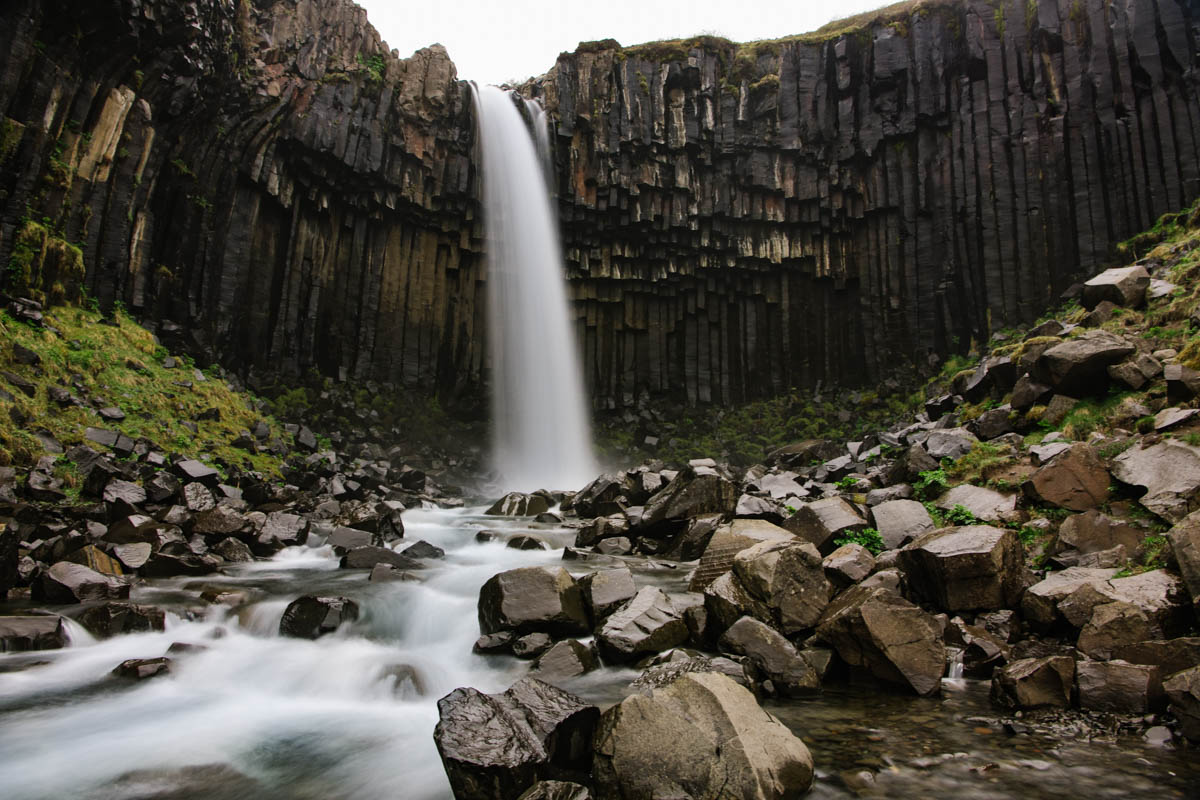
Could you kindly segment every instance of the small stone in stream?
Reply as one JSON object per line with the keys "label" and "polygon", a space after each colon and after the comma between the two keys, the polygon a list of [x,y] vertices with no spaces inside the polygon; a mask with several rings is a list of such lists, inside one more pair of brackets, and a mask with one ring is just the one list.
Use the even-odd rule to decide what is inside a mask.
{"label": "small stone in stream", "polygon": [[500,631],[495,633],[482,635],[476,641],[473,647],[473,652],[486,654],[503,653],[511,652],[512,645],[516,637],[514,631]]}
{"label": "small stone in stream", "polygon": [[549,545],[541,538],[530,534],[518,534],[509,538],[506,543],[507,548],[519,550],[546,550],[550,549]]}
{"label": "small stone in stream", "polygon": [[338,526],[327,537],[325,543],[334,548],[335,552],[341,554],[358,547],[378,546],[377,538],[371,532],[343,526]]}
{"label": "small stone in stream", "polygon": [[69,639],[61,617],[56,615],[37,616],[0,616],[0,652],[19,652],[40,650],[58,649],[69,645]]}
{"label": "small stone in stream", "polygon": [[255,560],[254,554],[246,544],[235,538],[230,537],[222,540],[212,547],[212,551],[227,562],[234,563],[247,563]]}
{"label": "small stone in stream", "polygon": [[287,606],[280,621],[279,630],[280,635],[301,638],[313,639],[334,632],[343,624],[358,619],[360,607],[353,601],[344,597],[309,596],[299,597]]}
{"label": "small stone in stream", "polygon": [[371,582],[385,582],[406,581],[415,580],[415,576],[398,568],[394,565],[382,563],[378,563],[373,567],[368,579]]}
{"label": "small stone in stream", "polygon": [[537,515],[534,521],[543,524],[550,524],[557,525],[563,522],[562,516],[558,514],[550,512],[544,512]]}
{"label": "small stone in stream", "polygon": [[512,642],[511,651],[517,658],[532,659],[549,649],[554,642],[548,634],[538,632],[521,636]]}
{"label": "small stone in stream", "polygon": [[479,543],[487,543],[496,540],[501,534],[495,531],[489,530],[478,530],[475,535],[475,541]]}
{"label": "small stone in stream", "polygon": [[166,653],[167,657],[204,652],[210,649],[207,645],[185,642],[175,641],[167,649]]}
{"label": "small stone in stream", "polygon": [[172,660],[164,657],[145,659],[132,659],[124,661],[111,672],[114,676],[125,679],[144,680],[167,674],[171,671]]}
{"label": "small stone in stream", "polygon": [[1200,665],[1171,675],[1163,684],[1163,689],[1170,703],[1170,710],[1179,722],[1180,731],[1184,737],[1194,742],[1200,741]]}
{"label": "small stone in stream", "polygon": [[404,555],[413,558],[432,560],[441,559],[445,557],[445,551],[441,548],[433,545],[423,540],[417,540],[412,544],[400,551]]}
{"label": "small stone in stream", "polygon": [[535,516],[549,510],[551,502],[545,495],[537,493],[529,494],[518,492],[511,492],[495,502],[484,514],[490,515],[513,516]]}

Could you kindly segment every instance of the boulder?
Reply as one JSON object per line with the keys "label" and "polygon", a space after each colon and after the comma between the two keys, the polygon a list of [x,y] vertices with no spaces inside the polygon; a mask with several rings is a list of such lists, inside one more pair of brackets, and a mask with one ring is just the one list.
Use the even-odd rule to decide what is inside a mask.
{"label": "boulder", "polygon": [[592,800],[592,795],[586,787],[577,783],[551,780],[552,781],[539,781],[523,793],[517,800]]}
{"label": "boulder", "polygon": [[185,483],[192,482],[198,482],[214,490],[222,479],[216,469],[211,468],[196,460],[181,460],[175,464],[173,468],[175,472]]}
{"label": "boulder", "polygon": [[193,521],[192,532],[214,539],[226,537],[239,532],[247,527],[248,521],[244,515],[226,505],[219,505],[209,510],[195,514]]}
{"label": "boulder", "polygon": [[1070,516],[1061,523],[1057,535],[1057,550],[1072,549],[1084,554],[1106,551],[1121,545],[1129,555],[1138,551],[1146,535],[1145,531],[1108,517],[1096,510],[1092,509],[1080,514]]}
{"label": "boulder", "polygon": [[[212,547],[212,552],[219,556],[227,562],[234,563],[247,563],[255,560],[254,554],[246,544],[235,538],[230,537],[219,542]],[[121,546],[123,547],[134,548],[140,546],[135,544]],[[147,558],[150,555],[147,550]]]}
{"label": "boulder", "polygon": [[512,642],[511,651],[514,656],[525,659],[535,658],[550,648],[554,642],[548,634],[540,632],[526,634],[517,638]]}
{"label": "boulder", "polygon": [[144,659],[130,659],[123,662],[113,669],[111,674],[119,678],[130,680],[144,680],[169,674],[171,670],[172,660],[166,657]]}
{"label": "boulder", "polygon": [[736,555],[746,549],[762,542],[795,540],[794,534],[767,521],[740,519],[719,527],[711,536],[689,584],[689,591],[701,592],[717,578],[731,569]]}
{"label": "boulder", "polygon": [[1170,704],[1170,710],[1180,723],[1180,733],[1193,742],[1200,741],[1200,667],[1193,667],[1170,676],[1163,684],[1163,689]]}
{"label": "boulder", "polygon": [[572,502],[573,510],[582,518],[586,518],[614,514],[629,505],[627,494],[631,491],[631,484],[624,473],[603,473],[576,494]]}
{"label": "boulder", "polygon": [[1200,484],[1200,449],[1176,439],[1164,439],[1155,445],[1129,448],[1114,460],[1111,474],[1124,484],[1143,487],[1147,491],[1138,501],[1147,509],[1173,523],[1180,521],[1197,507]]}
{"label": "boulder", "polygon": [[616,664],[635,660],[641,656],[661,652],[684,643],[688,637],[688,629],[681,613],[666,594],[658,587],[645,587],[610,615],[596,633],[596,641],[600,654],[606,662]]}
{"label": "boulder", "polygon": [[593,625],[597,625],[619,607],[632,598],[637,592],[631,571],[625,567],[598,571],[582,576],[578,581],[586,610]]}
{"label": "boulder", "polygon": [[967,455],[978,441],[977,437],[964,428],[947,429],[931,431],[924,443],[924,448],[931,458],[937,461],[947,458],[954,460]]}
{"label": "boulder", "polygon": [[1167,534],[1170,545],[1181,575],[1194,604],[1200,605],[1200,512],[1194,512],[1175,524]]}
{"label": "boulder", "polygon": [[1012,662],[997,672],[992,679],[991,698],[994,704],[1013,709],[1028,709],[1048,707],[1070,708],[1075,671],[1075,661],[1067,656],[1050,656],[1038,658],[1027,658]]}
{"label": "boulder", "polygon": [[339,566],[343,569],[372,569],[379,564],[387,564],[399,570],[423,569],[424,565],[419,561],[385,547],[366,546],[356,547],[347,551],[340,561]]}
{"label": "boulder", "polygon": [[798,797],[807,791],[813,779],[813,761],[805,745],[777,720],[760,707],[751,693],[726,676],[714,673],[686,673],[665,687],[652,690],[649,695],[633,694],[603,714],[594,742],[593,774],[598,796],[618,798],[692,798],[696,800],[717,800],[721,798],[754,798],[758,800],[781,800]]}
{"label": "boulder", "polygon": [[1138,265],[1107,269],[1084,283],[1081,303],[1089,310],[1106,301],[1122,307],[1137,308],[1144,304],[1147,290],[1150,284],[1150,276],[1145,267]]}
{"label": "boulder", "polygon": [[1119,601],[1096,605],[1088,622],[1083,627],[1077,642],[1077,648],[1091,658],[1099,660],[1110,659],[1117,648],[1123,645],[1130,645],[1153,639],[1155,635],[1154,625],[1141,609],[1129,603]]}
{"label": "boulder", "polygon": [[1094,508],[1107,501],[1110,481],[1109,473],[1091,447],[1083,443],[1076,443],[1054,457],[1036,471],[1023,488],[1031,498],[1074,511],[1083,511]]}
{"label": "boulder", "polygon": [[530,675],[553,684],[591,672],[598,666],[596,658],[590,648],[574,639],[568,639],[556,643],[537,657],[531,668]]}
{"label": "boulder", "polygon": [[1024,617],[1028,620],[1044,627],[1050,627],[1064,620],[1058,609],[1059,603],[1081,587],[1086,585],[1093,586],[1104,584],[1117,573],[1117,569],[1108,569],[1073,567],[1052,573],[1026,590],[1021,599],[1021,610]]}
{"label": "boulder", "polygon": [[1161,675],[1167,676],[1200,665],[1200,637],[1183,637],[1167,640],[1151,640],[1130,644],[1114,646],[1111,657],[1136,664],[1146,664],[1158,667]]}
{"label": "boulder", "polygon": [[938,692],[946,664],[942,627],[934,617],[906,600],[893,590],[881,587],[871,588],[856,586],[839,595],[825,612],[816,629],[821,639],[834,647],[841,659],[851,666],[865,669],[881,680],[910,688],[920,696]]}
{"label": "boulder", "polygon": [[70,642],[62,617],[55,615],[40,615],[38,616],[0,616],[0,652],[16,652],[57,649],[67,646]]}
{"label": "boulder", "polygon": [[902,547],[913,539],[936,528],[935,523],[922,503],[906,499],[897,499],[881,503],[871,508],[872,521],[888,549],[894,549]]}
{"label": "boulder", "polygon": [[417,540],[405,547],[400,551],[402,555],[412,558],[430,560],[439,560],[445,558],[445,551],[441,548],[431,544],[423,540]]}
{"label": "boulder", "polygon": [[511,492],[500,499],[485,512],[488,515],[515,516],[535,516],[549,510],[552,504],[549,498],[540,493],[528,494],[517,492]]}
{"label": "boulder", "polygon": [[838,548],[823,560],[823,567],[826,575],[834,586],[840,589],[858,583],[871,574],[875,566],[875,560],[870,551],[858,543],[848,543]]}
{"label": "boulder", "polygon": [[923,593],[941,609],[952,612],[1002,609],[1013,607],[1019,600],[1024,587],[1024,551],[1015,531],[988,526],[965,526],[938,530],[922,535],[904,548],[900,554],[900,562],[908,577],[909,584]]}
{"label": "boulder", "polygon": [[584,635],[591,630],[579,586],[567,571],[559,567],[527,567],[502,572],[489,579],[481,588],[478,604],[478,615],[481,633],[486,634],[511,629],[522,634],[539,631],[556,636]]}
{"label": "boulder", "polygon": [[[749,614],[790,636],[815,626],[834,594],[834,588],[829,580],[819,553],[812,544],[793,539],[765,541],[742,551],[733,559],[732,574],[737,580],[728,584],[737,607],[742,613]],[[717,613],[718,621],[727,627],[737,618],[729,619],[732,608]],[[748,595],[748,602],[742,602],[741,592]],[[720,593],[713,593],[714,598],[720,597]]]}
{"label": "boulder", "polygon": [[733,514],[738,496],[737,487],[712,467],[689,465],[646,503],[640,527],[649,528],[664,522],[688,519],[709,513]]}
{"label": "boulder", "polygon": [[629,530],[629,523],[623,514],[609,517],[597,517],[576,532],[575,547],[585,547],[592,546],[603,539],[623,535]]}
{"label": "boulder", "polygon": [[1163,688],[1157,668],[1149,665],[1137,665],[1118,661],[1081,661],[1076,664],[1076,675],[1080,708],[1101,711],[1143,714],[1161,706]]}
{"label": "boulder", "polygon": [[835,548],[834,540],[848,532],[863,530],[867,525],[866,520],[862,518],[854,507],[841,497],[832,497],[808,503],[803,503],[793,515],[784,521],[783,528],[815,546],[822,555],[829,555]]}
{"label": "boulder", "polygon": [[93,635],[103,638],[130,633],[138,633],[164,630],[165,614],[161,609],[129,603],[107,603],[100,605],[87,607],[75,619]]}
{"label": "boulder", "polygon": [[1015,410],[1025,411],[1042,401],[1053,391],[1051,386],[1036,381],[1028,375],[1024,375],[1019,378],[1014,387],[1011,398],[1011,405]]}
{"label": "boulder", "polygon": [[130,585],[124,580],[97,572],[83,565],[63,561],[53,565],[41,575],[39,582],[35,586],[35,597],[54,603],[76,603],[92,601],[121,600],[129,597]]}
{"label": "boulder", "polygon": [[[258,537],[259,542],[265,544],[272,544],[278,547],[284,547],[302,545],[306,543],[310,526],[309,521],[298,515],[280,511],[275,511],[268,514]],[[363,544],[373,544],[369,541]]]}
{"label": "boulder", "polygon": [[137,484],[114,478],[108,482],[103,491],[103,499],[106,504],[118,510],[118,516],[126,516],[132,513],[136,513],[138,507],[147,501],[147,491]]}
{"label": "boulder", "polygon": [[1103,330],[1092,330],[1050,347],[1037,358],[1031,374],[1036,381],[1049,385],[1058,393],[1076,397],[1103,393],[1107,389],[1109,382],[1107,367],[1121,361],[1134,352],[1134,347],[1119,336]]}
{"label": "boulder", "polygon": [[723,574],[704,589],[704,617],[691,616],[697,640],[708,642],[713,640],[743,616],[752,616],[760,620],[772,618],[771,611],[759,600],[748,592],[734,572],[730,571]]}
{"label": "boulder", "polygon": [[968,484],[962,484],[952,488],[937,499],[936,506],[940,509],[949,511],[959,506],[965,508],[977,519],[984,522],[999,522],[1016,508],[1017,496],[1013,494],[1005,494],[989,489]]}
{"label": "boulder", "polygon": [[471,688],[456,689],[438,701],[439,719],[433,737],[456,800],[503,800],[518,797],[542,778],[576,775],[585,780],[590,764],[590,747],[599,716],[599,709],[562,690],[534,678],[523,678],[503,693],[488,695]]}
{"label": "boulder", "polygon": [[774,629],[751,617],[742,617],[726,630],[719,640],[722,651],[746,657],[760,680],[770,680],[779,694],[786,695],[810,694],[820,688],[820,677],[811,665],[800,655],[795,646]]}
{"label": "boulder", "polygon": [[318,596],[308,595],[296,599],[287,606],[282,616],[279,626],[279,635],[297,638],[315,639],[335,631],[344,623],[351,622],[359,617],[359,609],[358,604],[348,598],[337,596]]}

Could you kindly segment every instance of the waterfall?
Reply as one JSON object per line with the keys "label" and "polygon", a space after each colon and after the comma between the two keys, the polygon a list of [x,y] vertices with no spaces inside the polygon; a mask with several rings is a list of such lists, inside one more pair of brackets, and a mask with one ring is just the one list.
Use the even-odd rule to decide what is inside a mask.
{"label": "waterfall", "polygon": [[487,246],[490,347],[493,397],[494,463],[503,488],[529,491],[540,488],[572,489],[584,486],[596,473],[583,380],[569,313],[556,217],[548,190],[543,158],[550,156],[545,116],[539,106],[531,116],[539,132],[532,135],[510,93],[490,86],[473,90],[483,168],[483,208]]}

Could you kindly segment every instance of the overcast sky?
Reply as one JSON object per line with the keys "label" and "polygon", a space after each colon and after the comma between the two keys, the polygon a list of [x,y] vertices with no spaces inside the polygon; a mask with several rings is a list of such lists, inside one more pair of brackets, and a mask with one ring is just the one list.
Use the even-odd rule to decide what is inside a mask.
{"label": "overcast sky", "polygon": [[458,78],[494,84],[543,74],[553,66],[559,52],[574,50],[580,41],[614,38],[626,46],[659,39],[682,38],[708,32],[741,42],[807,33],[834,19],[887,5],[889,0],[857,0],[762,2],[755,0],[694,0],[666,3],[647,0],[423,0],[419,3],[390,0],[357,0],[390,47],[404,57],[437,41],[445,45],[458,70]]}

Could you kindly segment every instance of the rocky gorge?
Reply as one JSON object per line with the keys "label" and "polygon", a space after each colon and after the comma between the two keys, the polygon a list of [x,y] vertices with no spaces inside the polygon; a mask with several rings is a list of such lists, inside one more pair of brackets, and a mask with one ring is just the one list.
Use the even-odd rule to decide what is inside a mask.
{"label": "rocky gorge", "polygon": [[[476,415],[488,369],[479,293],[486,281],[469,92],[440,47],[399,60],[350,2],[18,3],[4,11],[0,101],[0,259],[8,264],[0,330],[0,781],[9,796],[486,798],[898,796],[919,794],[1190,796],[1200,779],[1190,755],[1200,734],[1200,366],[1194,68],[1197,15],[1190,3],[906,3],[790,39],[739,46],[710,36],[633,47],[587,42],[521,90],[542,100],[555,124],[556,179],[575,317],[596,407],[622,407],[617,425],[682,433],[654,401],[741,403],[787,390],[829,397],[852,439],[818,416],[820,437],[724,456],[619,462],[587,484],[505,494],[482,475],[478,430],[432,431]],[[879,422],[855,386],[892,384],[895,407]],[[390,400],[399,385],[439,400],[401,412]]]}

